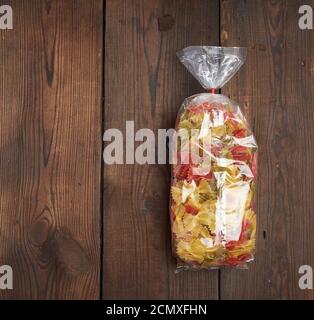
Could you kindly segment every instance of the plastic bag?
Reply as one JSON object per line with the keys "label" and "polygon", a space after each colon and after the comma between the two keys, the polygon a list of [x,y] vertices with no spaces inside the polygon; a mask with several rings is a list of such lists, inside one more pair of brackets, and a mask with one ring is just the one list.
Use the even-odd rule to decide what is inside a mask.
{"label": "plastic bag", "polygon": [[176,125],[176,133],[174,141],[175,159],[172,168],[172,179],[170,209],[173,253],[177,260],[177,268],[192,269],[207,269],[228,266],[246,268],[247,263],[254,259],[256,231],[256,218],[254,206],[254,198],[257,169],[257,145],[254,137],[238,105],[225,96],[217,93],[217,89],[221,88],[237,72],[244,62],[246,55],[246,48],[233,48],[194,46],[183,49],[177,55],[181,61],[206,90],[211,92],[198,94],[185,99],[178,113]]}

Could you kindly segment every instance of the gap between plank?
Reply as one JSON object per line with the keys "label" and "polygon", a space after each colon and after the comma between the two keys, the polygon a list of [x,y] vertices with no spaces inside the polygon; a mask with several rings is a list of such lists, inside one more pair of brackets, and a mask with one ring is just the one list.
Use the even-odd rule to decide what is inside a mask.
{"label": "gap between plank", "polygon": [[103,300],[103,268],[104,260],[103,262],[104,256],[104,190],[104,163],[102,155],[104,148],[103,134],[105,125],[105,47],[106,25],[106,0],[102,0],[102,46],[101,50],[102,62],[102,68],[101,83],[102,87],[101,92],[101,101],[100,105],[101,111],[100,123],[101,131],[101,157],[100,162],[101,160],[100,173],[101,177],[100,178],[100,212],[100,271],[99,282],[100,280],[99,289],[99,296],[100,294],[99,300]]}

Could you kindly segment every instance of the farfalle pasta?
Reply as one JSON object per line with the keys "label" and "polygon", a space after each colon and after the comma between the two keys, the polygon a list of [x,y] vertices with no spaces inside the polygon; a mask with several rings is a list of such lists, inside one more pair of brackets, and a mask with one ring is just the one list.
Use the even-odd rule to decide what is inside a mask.
{"label": "farfalle pasta", "polygon": [[176,126],[174,161],[172,168],[172,179],[170,209],[173,252],[178,262],[178,268],[193,269],[217,268],[222,266],[245,267],[247,263],[254,259],[256,236],[256,216],[254,206],[254,199],[257,170],[257,145],[254,137],[238,105],[225,96],[217,92],[237,71],[245,61],[245,48],[199,47],[188,47],[177,54],[180,60],[209,92],[195,95],[185,100],[178,114]]}

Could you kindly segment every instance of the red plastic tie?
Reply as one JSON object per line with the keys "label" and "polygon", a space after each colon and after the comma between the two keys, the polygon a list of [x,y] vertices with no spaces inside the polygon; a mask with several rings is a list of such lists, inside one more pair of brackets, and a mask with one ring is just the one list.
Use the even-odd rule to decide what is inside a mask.
{"label": "red plastic tie", "polygon": [[210,87],[209,92],[213,94],[217,94],[217,89],[213,88],[211,88]]}

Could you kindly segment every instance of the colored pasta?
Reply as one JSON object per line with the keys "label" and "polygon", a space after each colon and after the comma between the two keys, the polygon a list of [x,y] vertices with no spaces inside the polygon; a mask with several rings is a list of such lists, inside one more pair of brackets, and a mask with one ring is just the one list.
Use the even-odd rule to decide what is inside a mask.
{"label": "colored pasta", "polygon": [[179,112],[176,125],[174,163],[172,171],[171,201],[170,206],[173,252],[178,261],[178,267],[189,269],[215,268],[224,266],[243,267],[254,258],[256,235],[256,218],[254,206],[254,199],[257,169],[257,145],[254,137],[238,105],[225,96],[217,94],[215,90],[221,88],[243,64],[245,53],[244,48],[194,47],[188,47],[178,54],[180,59],[189,70],[210,93],[197,94],[185,100]]}

